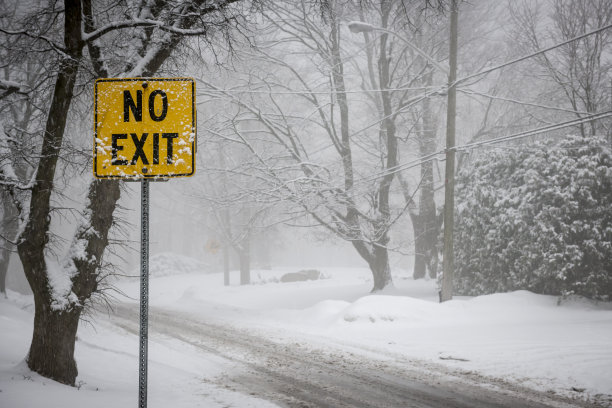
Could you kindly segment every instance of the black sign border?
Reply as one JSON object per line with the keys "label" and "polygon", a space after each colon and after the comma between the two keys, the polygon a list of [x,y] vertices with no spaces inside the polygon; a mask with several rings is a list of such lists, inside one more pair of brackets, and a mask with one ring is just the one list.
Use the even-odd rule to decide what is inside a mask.
{"label": "black sign border", "polygon": [[[185,77],[160,78],[135,77],[137,78],[100,78],[95,81],[94,92],[94,138],[93,161],[93,173],[95,178],[100,179],[119,179],[135,181],[141,179],[164,179],[182,177],[189,177],[195,174],[195,161],[197,142],[196,104],[195,101],[195,81],[193,78]],[[145,174],[119,176],[117,175],[97,175],[97,142],[98,136],[97,132],[98,102],[98,83],[105,82],[151,82],[155,81],[159,82],[176,81],[180,81],[191,82],[192,92],[192,132],[195,136],[191,146],[192,152],[191,173],[157,174],[153,174],[149,175]]]}

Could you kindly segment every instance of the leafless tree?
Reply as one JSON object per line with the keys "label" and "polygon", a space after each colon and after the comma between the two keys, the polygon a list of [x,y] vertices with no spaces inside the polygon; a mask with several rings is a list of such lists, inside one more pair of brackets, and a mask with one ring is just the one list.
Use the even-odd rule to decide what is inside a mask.
{"label": "leafless tree", "polygon": [[[251,166],[249,154],[237,143],[225,139],[226,135],[214,131],[213,137],[214,141],[204,142],[208,147],[202,161],[200,183],[198,190],[190,192],[190,196],[196,200],[196,205],[207,213],[207,226],[214,241],[219,243],[223,252],[224,284],[229,285],[230,260],[232,252],[237,256],[240,272],[240,285],[249,284],[251,280],[251,266],[257,255],[253,252],[256,238],[266,234],[278,221],[270,217],[271,212],[276,203],[261,199],[264,186],[253,184],[253,179],[247,175]],[[244,129],[235,129],[236,134],[249,133]]]}
{"label": "leafless tree", "polygon": [[[41,148],[31,185],[17,185],[31,193],[22,207],[23,228],[17,242],[17,249],[35,300],[34,333],[27,360],[28,366],[40,374],[66,384],[74,384],[77,372],[74,356],[74,346],[79,318],[104,276],[101,268],[116,205],[120,195],[120,183],[116,181],[93,181],[90,186],[86,203],[65,261],[59,266],[53,266],[47,259],[52,210],[51,199],[71,105],[78,90],[77,80],[95,77],[124,76],[149,76],[158,71],[185,37],[212,34],[216,27],[228,27],[235,23],[241,9],[233,6],[233,0],[222,0],[211,2],[200,1],[123,3],[68,0],[62,5],[51,3],[29,13],[19,29],[0,29],[3,38],[33,39],[37,46],[54,52],[57,60],[57,70],[52,80],[52,95],[41,134]],[[42,24],[41,16],[52,16],[53,24]]]}
{"label": "leafless tree", "polygon": [[[369,94],[375,103],[381,123],[381,132],[395,134],[399,144],[398,153],[405,162],[407,158],[427,157],[437,150],[437,133],[442,99],[437,96],[444,77],[437,64],[433,64],[424,54],[434,60],[444,61],[447,57],[443,36],[446,32],[446,17],[437,9],[424,7],[422,2],[370,2],[366,7],[360,2],[359,19],[374,26],[374,30],[362,32],[366,46],[368,75],[364,75],[365,90],[389,88],[388,92],[373,92]],[[396,172],[402,193],[406,201],[413,229],[415,262],[413,272],[415,278],[423,278],[428,271],[431,277],[436,277],[438,260],[437,247],[440,224],[434,197],[434,165],[432,161],[424,161],[419,167],[420,174],[414,182],[409,181],[410,176],[401,170]]]}
{"label": "leafless tree", "polygon": [[[537,78],[541,92],[541,103],[553,103],[560,107],[572,110],[575,117],[580,118],[586,115],[599,112],[609,107],[611,98],[610,87],[612,83],[612,61],[609,56],[612,45],[612,32],[608,29],[569,43],[559,48],[540,55],[534,59],[534,64],[529,67],[532,71],[524,74]],[[522,53],[535,51],[612,24],[612,0],[547,0],[545,1],[513,3],[509,4],[510,16],[514,27],[511,33],[513,41]],[[583,136],[598,134],[609,135],[611,128],[611,120],[589,121],[580,125],[580,131]],[[548,90],[540,85],[550,83]],[[556,116],[567,115],[557,112]]]}
{"label": "leafless tree", "polygon": [[[405,206],[396,207],[391,201],[394,171],[398,158],[398,145],[393,120],[381,119],[384,114],[393,115],[388,99],[380,101],[381,115],[371,115],[369,102],[351,91],[359,89],[359,83],[354,80],[356,72],[346,73],[354,65],[347,63],[358,50],[352,41],[347,42],[343,36],[350,35],[345,24],[358,10],[357,3],[329,2],[321,14],[312,3],[278,4],[264,13],[266,24],[257,51],[246,55],[250,62],[240,84],[232,89],[223,89],[209,81],[207,95],[215,100],[222,97],[233,102],[237,110],[226,117],[226,129],[234,129],[237,122],[249,122],[258,132],[248,135],[239,133],[236,142],[244,145],[256,159],[249,173],[253,180],[264,181],[268,187],[263,193],[267,199],[293,204],[293,211],[289,216],[311,222],[350,242],[372,270],[375,291],[383,289],[392,282],[389,261],[390,230],[405,211]],[[382,64],[380,70],[374,69],[382,94],[389,93],[389,64]],[[387,57],[387,39],[385,35],[377,49],[383,62]],[[387,18],[392,13],[389,3],[385,1],[379,4]]]}
{"label": "leafless tree", "polygon": [[[38,151],[40,147],[39,135],[42,128],[41,120],[44,116],[50,96],[50,79],[54,72],[50,64],[45,64],[43,59],[55,57],[49,47],[38,47],[34,38],[6,37],[0,46],[0,54],[2,58],[0,88],[5,91],[0,97],[0,195],[2,199],[0,226],[0,290],[5,293],[5,281],[11,256],[16,250],[17,235],[20,223],[23,219],[23,207],[28,198],[32,175],[38,162]],[[19,28],[18,22],[22,17],[23,12],[18,5],[3,2],[5,14],[0,15],[0,26],[7,30]],[[38,21],[42,28],[51,29],[52,16],[47,16]],[[22,52],[24,48],[31,49],[31,53]]]}

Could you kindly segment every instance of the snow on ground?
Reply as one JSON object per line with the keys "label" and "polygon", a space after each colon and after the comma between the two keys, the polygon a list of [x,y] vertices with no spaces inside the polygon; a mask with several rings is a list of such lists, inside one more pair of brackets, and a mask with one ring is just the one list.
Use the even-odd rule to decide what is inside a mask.
{"label": "snow on ground", "polygon": [[[280,277],[292,269],[253,271],[253,285],[223,287],[221,274],[204,275],[184,274],[154,280],[150,285],[151,306],[184,311],[197,311],[197,315],[259,330],[280,338],[307,340],[355,348],[359,350],[436,361],[457,369],[478,371],[484,374],[508,379],[536,389],[558,392],[576,397],[579,393],[571,389],[584,390],[585,395],[612,394],[612,304],[573,299],[559,303],[558,297],[538,295],[524,291],[471,298],[459,298],[440,305],[435,281],[413,280],[403,271],[394,276],[395,287],[381,294],[369,295],[372,284],[370,273],[367,269],[320,268],[327,279],[290,283],[279,283]],[[138,298],[138,281],[121,286],[131,296]]]}
{"label": "snow on ground", "polygon": [[[79,371],[76,387],[64,386],[30,371],[24,361],[31,338],[33,318],[32,298],[9,291],[8,300],[0,297],[0,390],[0,408],[28,408],[37,407],[60,408],[101,408],[138,406],[138,337],[110,324],[103,319],[98,319],[94,326],[82,323],[78,333],[75,354]],[[277,405],[213,385],[208,379],[234,369],[225,361],[205,357],[182,343],[178,345],[169,339],[157,338],[149,341],[148,407],[153,408],[229,407],[272,408]]]}
{"label": "snow on ground", "polygon": [[[251,285],[239,286],[236,281],[238,272],[233,273],[231,286],[224,288],[222,274],[187,273],[168,255],[163,258],[167,272],[161,271],[150,282],[150,307],[161,308],[196,314],[200,317],[251,329],[274,340],[310,342],[318,347],[330,345],[377,358],[401,357],[437,362],[455,369],[508,379],[529,387],[579,397],[612,394],[612,305],[576,299],[561,302],[555,297],[537,295],[524,291],[471,298],[461,298],[439,305],[435,281],[414,281],[400,270],[394,277],[395,286],[381,294],[371,295],[371,276],[366,269],[321,268],[325,279],[281,284],[280,276],[301,268],[253,271]],[[137,396],[138,339],[98,316],[94,326],[81,324],[76,352],[80,389],[61,386],[28,371],[23,362],[31,336],[32,314],[31,299],[10,292],[8,300],[0,300],[0,407],[21,407],[38,406],[38,402],[71,401],[67,407],[86,405],[91,407],[135,405]],[[150,347],[149,406],[197,407],[201,406],[266,407],[265,402],[214,386],[207,380],[236,367],[228,367],[229,363],[204,356],[162,337],[151,336]],[[129,296],[121,301],[137,302],[139,286],[137,279],[118,281],[117,286]]]}

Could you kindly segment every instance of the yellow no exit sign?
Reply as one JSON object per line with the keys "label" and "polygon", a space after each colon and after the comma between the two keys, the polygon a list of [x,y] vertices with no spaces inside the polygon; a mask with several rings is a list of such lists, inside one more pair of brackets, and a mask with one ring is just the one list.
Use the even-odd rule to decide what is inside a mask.
{"label": "yellow no exit sign", "polygon": [[95,178],[150,178],[183,177],[194,175],[195,169],[196,133],[195,102],[195,81],[190,78],[121,78],[117,79],[98,79],[95,84],[94,117],[94,160],[93,167]]}

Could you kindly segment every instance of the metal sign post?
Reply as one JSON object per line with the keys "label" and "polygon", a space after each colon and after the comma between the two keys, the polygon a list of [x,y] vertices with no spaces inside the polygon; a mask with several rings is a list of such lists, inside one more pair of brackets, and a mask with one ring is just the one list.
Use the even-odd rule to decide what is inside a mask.
{"label": "metal sign post", "polygon": [[195,90],[195,81],[191,78],[101,78],[96,81],[94,88],[94,115],[93,170],[94,176],[99,179],[116,179],[141,181],[141,245],[140,308],[139,375],[139,408],[147,408],[148,332],[149,262],[149,181],[164,181],[170,178],[189,177],[195,173],[195,153],[197,146]]}
{"label": "metal sign post", "polygon": [[141,181],[141,263],[140,286],[140,335],[139,358],[139,408],[147,408],[147,382],[148,360],[148,312],[149,248],[149,182],[146,178]]}

